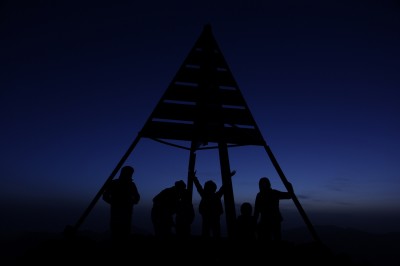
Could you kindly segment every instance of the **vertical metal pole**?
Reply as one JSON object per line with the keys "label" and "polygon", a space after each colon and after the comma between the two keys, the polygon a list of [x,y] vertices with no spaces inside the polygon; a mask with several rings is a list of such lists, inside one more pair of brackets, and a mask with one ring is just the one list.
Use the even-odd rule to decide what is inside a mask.
{"label": "vertical metal pole", "polygon": [[235,233],[236,212],[235,207],[234,197],[232,184],[231,177],[231,173],[229,161],[227,144],[223,142],[219,142],[218,144],[220,164],[221,169],[222,183],[224,187],[224,199],[225,211],[227,227],[228,238],[233,238]]}
{"label": "vertical metal pole", "polygon": [[193,179],[190,177],[194,174],[195,168],[196,155],[195,150],[196,148],[195,143],[196,142],[192,141],[190,152],[189,163],[188,169],[187,186],[188,191],[190,195],[190,201],[192,201],[193,189]]}

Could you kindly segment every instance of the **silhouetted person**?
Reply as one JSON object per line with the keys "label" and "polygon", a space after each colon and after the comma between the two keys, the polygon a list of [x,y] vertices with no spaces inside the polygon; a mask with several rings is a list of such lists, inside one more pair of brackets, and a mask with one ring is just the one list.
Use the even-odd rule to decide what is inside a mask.
{"label": "silhouetted person", "polygon": [[[192,177],[196,188],[201,198],[199,205],[199,212],[202,218],[201,236],[205,237],[209,237],[220,238],[221,234],[220,218],[224,211],[221,199],[224,194],[224,188],[222,185],[217,192],[217,186],[215,182],[211,180],[206,181],[203,188],[195,174]],[[231,174],[232,177],[235,173],[235,170]]]}
{"label": "silhouetted person", "polygon": [[133,210],[134,205],[138,204],[140,199],[140,195],[136,186],[132,179],[134,168],[130,166],[125,166],[121,169],[119,178],[111,181],[106,187],[102,196],[105,201],[110,204],[110,225],[111,235],[114,240],[126,240],[130,235]]}
{"label": "silhouetted person", "polygon": [[240,215],[237,217],[236,222],[236,238],[239,240],[256,240],[257,221],[253,215],[253,208],[250,202],[245,202],[241,204],[240,209]]}
{"label": "silhouetted person", "polygon": [[195,213],[190,194],[188,190],[185,190],[182,194],[178,201],[175,217],[175,228],[177,237],[181,239],[186,239],[190,237],[191,235],[191,226],[193,222],[195,217]]}
{"label": "silhouetted person", "polygon": [[186,185],[183,179],[175,182],[174,186],[166,188],[156,195],[153,199],[153,204],[151,212],[151,217],[153,225],[155,236],[159,238],[167,238],[172,236],[172,230],[175,225],[174,219],[178,206],[178,204],[186,190]]}
{"label": "silhouetted person", "polygon": [[[290,199],[292,194],[288,192],[284,192],[277,190],[271,188],[270,180],[266,177],[259,178],[259,191],[256,196],[254,211],[254,216],[257,222],[258,220],[257,231],[258,239],[266,240],[270,240],[281,241],[281,222],[284,221],[280,211],[279,202],[282,199]],[[292,193],[293,192],[292,185],[289,182],[288,184]]]}

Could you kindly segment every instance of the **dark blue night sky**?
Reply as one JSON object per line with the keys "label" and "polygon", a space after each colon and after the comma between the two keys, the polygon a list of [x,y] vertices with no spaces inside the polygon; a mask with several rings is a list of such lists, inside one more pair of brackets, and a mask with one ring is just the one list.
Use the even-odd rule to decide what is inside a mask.
{"label": "dark blue night sky", "polygon": [[[394,1],[161,1],[7,1],[0,6],[0,124],[0,161],[2,225],[4,231],[33,230],[61,231],[65,225],[75,223],[117,164],[139,132],[207,23],[211,24],[213,33],[256,121],[311,221],[317,224],[330,224],[376,232],[400,231],[400,138],[400,65],[400,5]],[[142,138],[126,162],[136,168],[134,179],[143,198],[135,208],[134,226],[151,228],[149,210],[153,196],[179,179],[187,179],[189,152]],[[254,202],[260,176],[269,176],[274,188],[285,190],[263,147],[247,146],[229,149],[230,167],[238,172],[232,179],[236,205],[245,201]],[[198,151],[196,169],[201,182],[211,179],[221,186],[218,152],[214,150]],[[82,227],[102,231],[108,228],[108,205],[100,200]],[[287,228],[303,224],[291,200],[281,204],[285,220],[283,226]],[[199,196],[194,192],[194,205],[198,204]]]}

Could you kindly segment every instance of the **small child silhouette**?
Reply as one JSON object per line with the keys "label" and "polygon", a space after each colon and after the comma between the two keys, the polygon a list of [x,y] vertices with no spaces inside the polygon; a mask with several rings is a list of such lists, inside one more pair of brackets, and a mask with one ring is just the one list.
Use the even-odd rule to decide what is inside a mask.
{"label": "small child silhouette", "polygon": [[252,205],[248,202],[245,202],[241,204],[240,210],[240,214],[237,218],[236,223],[236,235],[237,239],[242,240],[255,240],[256,238],[256,234],[257,222],[254,216],[252,215],[253,209]]}

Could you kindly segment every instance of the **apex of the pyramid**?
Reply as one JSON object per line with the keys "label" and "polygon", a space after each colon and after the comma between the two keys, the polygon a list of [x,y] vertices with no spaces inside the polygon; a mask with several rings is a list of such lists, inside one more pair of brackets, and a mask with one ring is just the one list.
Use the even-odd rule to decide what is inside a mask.
{"label": "apex of the pyramid", "polygon": [[206,31],[211,32],[212,30],[211,24],[209,23],[208,23],[204,25],[204,31]]}

